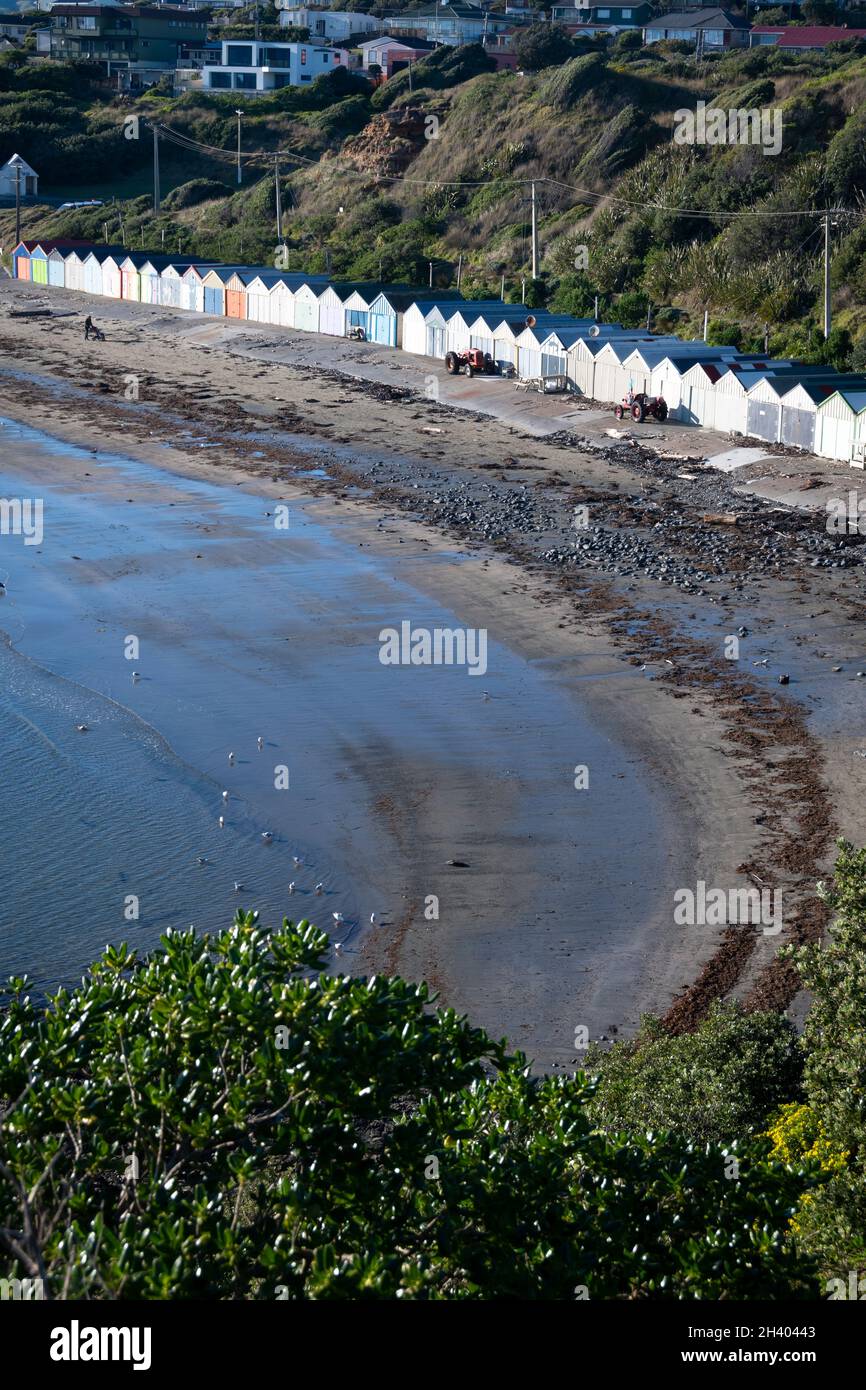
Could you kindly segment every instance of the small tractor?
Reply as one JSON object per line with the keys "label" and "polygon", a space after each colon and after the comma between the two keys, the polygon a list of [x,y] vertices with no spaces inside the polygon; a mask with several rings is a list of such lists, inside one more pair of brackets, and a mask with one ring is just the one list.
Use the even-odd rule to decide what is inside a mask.
{"label": "small tractor", "polygon": [[634,393],[630,390],[628,394],[615,408],[615,415],[618,420],[622,420],[627,412],[636,423],[642,423],[648,415],[663,423],[668,417],[668,407],[663,397],[650,397],[644,392]]}
{"label": "small tractor", "polygon": [[462,373],[471,378],[477,373],[493,374],[496,370],[496,366],[491,354],[483,352],[479,349],[471,348],[460,352],[450,351],[446,354],[445,361],[446,370],[451,374],[456,375]]}

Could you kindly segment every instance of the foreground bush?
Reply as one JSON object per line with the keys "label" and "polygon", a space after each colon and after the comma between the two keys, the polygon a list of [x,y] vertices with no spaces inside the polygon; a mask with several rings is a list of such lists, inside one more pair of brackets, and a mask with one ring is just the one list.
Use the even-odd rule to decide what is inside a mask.
{"label": "foreground bush", "polygon": [[785,1235],[799,1196],[812,1182],[808,1167],[771,1162],[765,1145],[693,1145],[683,1138],[602,1134],[587,1110],[591,1087],[583,1077],[533,1080],[522,1063],[450,1011],[430,1012],[426,989],[397,979],[349,979],[322,974],[327,939],[304,921],[267,934],[250,914],[238,914],[233,927],[215,937],[169,933],[161,950],[141,963],[126,948],[108,949],[79,988],[40,1005],[14,980],[0,1002],[0,1275],[43,1278],[54,1298],[190,1298],[766,1298],[815,1296],[811,1267]]}
{"label": "foreground bush", "polygon": [[746,1013],[736,1004],[716,1004],[694,1033],[670,1037],[658,1020],[646,1018],[636,1039],[616,1044],[610,1051],[592,1050],[586,1057],[586,1067],[601,1077],[590,1111],[605,1129],[643,1130],[660,1128],[673,1130],[693,1140],[722,1143],[740,1139],[764,1129],[773,1111],[799,1094],[803,1061],[794,1027],[785,1017],[770,1013]]}

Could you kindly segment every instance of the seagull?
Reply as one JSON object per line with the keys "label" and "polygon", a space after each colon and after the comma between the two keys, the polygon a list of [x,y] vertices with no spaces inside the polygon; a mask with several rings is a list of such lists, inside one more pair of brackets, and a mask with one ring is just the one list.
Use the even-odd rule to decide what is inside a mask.
{"label": "seagull", "polygon": [[273,839],[273,833],[269,831],[264,831],[261,835],[262,840],[266,843],[270,843]]}
{"label": "seagull", "polygon": [[303,863],[302,859],[296,856],[293,856],[293,863],[296,867],[300,867]]}
{"label": "seagull", "polygon": [[200,865],[207,865],[209,861],[206,857],[199,856],[196,862]]}
{"label": "seagull", "polygon": [[344,918],[342,912],[336,911],[332,913],[333,920],[337,923],[343,922]]}
{"label": "seagull", "polygon": [[289,894],[294,894],[296,886],[293,880],[288,886],[288,890]]}
{"label": "seagull", "polygon": [[221,814],[218,819],[219,828],[224,828],[225,822],[224,818]]}
{"label": "seagull", "polygon": [[140,673],[136,671],[132,671],[132,678],[134,681],[140,679]]}
{"label": "seagull", "polygon": [[334,947],[335,953],[339,955],[342,953],[343,943],[339,942],[335,942]]}
{"label": "seagull", "polygon": [[226,804],[229,800],[230,795],[228,790],[223,790],[222,795],[222,799]]}
{"label": "seagull", "polygon": [[240,882],[236,881],[234,883],[234,892],[238,892],[242,890],[244,885]]}
{"label": "seagull", "polygon": [[78,732],[85,732],[89,731],[88,725],[84,724],[80,724],[75,727]]}
{"label": "seagull", "polygon": [[235,762],[235,756],[234,752],[229,752],[228,759],[230,766],[234,766]]}
{"label": "seagull", "polygon": [[482,693],[484,702],[486,702],[490,700],[489,692],[483,691]]}
{"label": "seagull", "polygon": [[378,920],[378,916],[375,911],[370,913],[370,924],[375,925]]}
{"label": "seagull", "polygon": [[260,735],[257,739],[257,744],[259,751],[263,750],[264,746],[264,740]]}
{"label": "seagull", "polygon": [[317,895],[321,895],[323,891],[324,886],[322,882],[315,884],[315,891]]}

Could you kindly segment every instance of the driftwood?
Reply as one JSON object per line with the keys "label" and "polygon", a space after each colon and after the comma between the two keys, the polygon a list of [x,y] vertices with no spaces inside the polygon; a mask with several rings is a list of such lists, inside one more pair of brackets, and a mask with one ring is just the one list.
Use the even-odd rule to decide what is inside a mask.
{"label": "driftwood", "polygon": [[739,515],[734,513],[726,513],[722,512],[718,513],[711,512],[703,514],[701,519],[704,523],[713,524],[738,525]]}
{"label": "driftwood", "polygon": [[50,309],[36,309],[18,310],[12,309],[8,311],[8,316],[12,318],[33,317],[70,317],[75,316],[74,311],[57,311]]}

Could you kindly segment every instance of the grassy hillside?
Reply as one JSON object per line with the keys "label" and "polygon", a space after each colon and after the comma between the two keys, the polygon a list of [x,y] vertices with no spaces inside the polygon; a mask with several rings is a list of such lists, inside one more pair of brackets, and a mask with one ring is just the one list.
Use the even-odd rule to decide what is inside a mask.
{"label": "grassy hillside", "polygon": [[[866,44],[853,40],[807,56],[761,48],[706,58],[699,65],[680,43],[638,48],[630,35],[604,48],[591,43],[568,63],[533,74],[495,73],[480,47],[441,51],[414,69],[412,94],[404,74],[374,92],[344,72],[246,104],[243,131],[246,182],[237,190],[233,165],[236,131],[233,97],[148,93],[134,108],[107,91],[95,70],[66,84],[59,65],[0,64],[0,149],[19,148],[43,174],[43,191],[118,197],[116,207],[85,214],[27,209],[25,231],[102,236],[107,215],[111,240],[123,233],[127,242],[249,261],[272,261],[275,244],[273,151],[281,150],[283,207],[292,267],[426,283],[431,259],[437,283],[452,284],[462,256],[464,293],[497,293],[503,273],[512,299],[529,276],[529,180],[537,179],[542,281],[527,288],[531,301],[578,314],[590,310],[597,293],[603,313],[630,323],[644,322],[649,302],[656,326],[695,336],[708,309],[715,338],[758,346],[769,331],[772,351],[866,365],[866,243],[861,204],[866,182]],[[778,157],[755,146],[688,146],[673,143],[674,113],[703,100],[723,107],[780,109],[784,136]],[[163,197],[173,188],[160,218],[153,217],[148,192],[152,139],[143,126],[139,142],[123,140],[123,119],[134,111],[210,148],[199,152],[162,142]],[[820,337],[822,226],[814,210],[840,208],[832,226],[835,331],[828,348]],[[0,213],[3,246],[10,244],[10,213]],[[422,114],[406,120],[409,105]]]}

